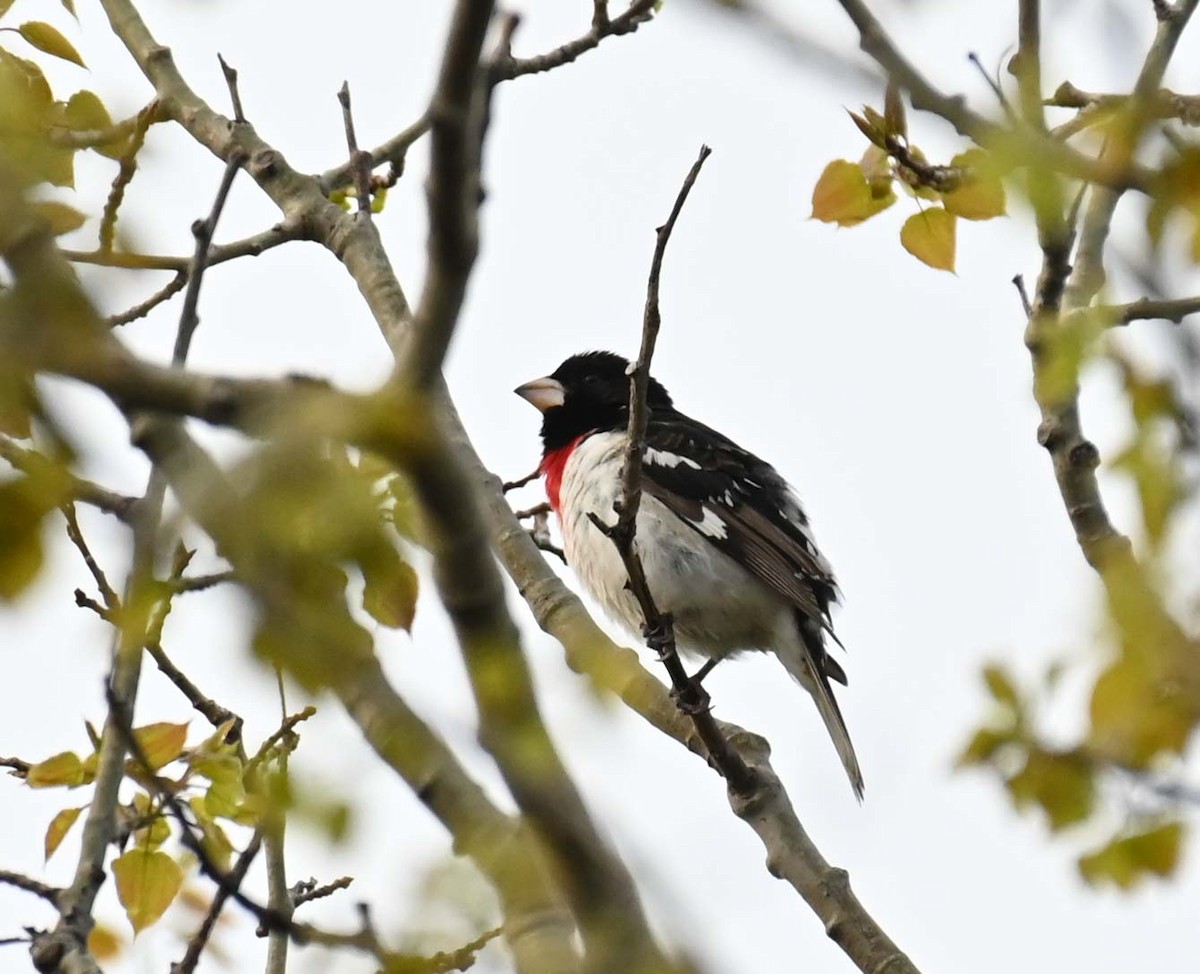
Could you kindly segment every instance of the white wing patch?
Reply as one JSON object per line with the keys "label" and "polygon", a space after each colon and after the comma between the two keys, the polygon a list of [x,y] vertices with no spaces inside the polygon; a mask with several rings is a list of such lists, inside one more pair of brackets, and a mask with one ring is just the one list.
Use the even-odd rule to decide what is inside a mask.
{"label": "white wing patch", "polygon": [[701,469],[701,465],[690,458],[656,449],[652,447],[647,447],[644,454],[644,461],[653,464],[672,469],[682,464],[697,470]]}
{"label": "white wing patch", "polygon": [[712,538],[723,539],[727,538],[727,526],[717,513],[708,507],[703,507],[703,517],[698,521],[694,519],[688,518],[689,523],[693,524],[700,533]]}

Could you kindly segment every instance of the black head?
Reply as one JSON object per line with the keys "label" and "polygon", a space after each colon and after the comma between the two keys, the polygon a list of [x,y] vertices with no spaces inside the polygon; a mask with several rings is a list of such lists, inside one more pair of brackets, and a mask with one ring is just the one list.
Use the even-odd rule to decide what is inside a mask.
{"label": "black head", "polygon": [[[620,429],[627,425],[630,388],[628,359],[611,352],[595,351],[575,355],[567,359],[549,376],[524,384],[515,391],[543,412],[542,437],[546,452],[563,447],[579,436],[592,431]],[[651,409],[669,409],[673,405],[670,396],[662,385],[652,378],[649,382],[647,402]]]}

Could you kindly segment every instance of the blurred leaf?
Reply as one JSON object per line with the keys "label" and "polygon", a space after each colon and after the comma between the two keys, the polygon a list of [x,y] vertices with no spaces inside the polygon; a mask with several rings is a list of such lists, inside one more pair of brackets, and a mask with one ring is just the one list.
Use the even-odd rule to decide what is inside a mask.
{"label": "blurred leaf", "polygon": [[134,930],[135,934],[155,923],[172,903],[182,884],[183,874],[179,865],[165,852],[133,848],[112,862],[111,867],[115,880],[118,897]]}
{"label": "blurred leaf", "polygon": [[0,17],[4,16],[16,0],[0,0]]}
{"label": "blurred leaf", "polygon": [[214,819],[209,809],[207,800],[198,796],[192,798],[189,802],[201,830],[201,841],[207,855],[222,869],[229,869],[232,862],[234,848],[226,833]]}
{"label": "blurred leaf", "polygon": [[55,236],[63,235],[79,228],[87,221],[88,217],[71,206],[55,201],[34,202],[31,207],[48,223],[51,233]]}
{"label": "blurred leaf", "polygon": [[961,184],[952,191],[942,194],[943,205],[947,211],[961,218],[972,220],[985,220],[1004,215],[1006,211],[1006,196],[1003,183],[990,158],[984,150],[972,149],[954,157],[950,164],[964,173]]}
{"label": "blurred leaf", "polygon": [[82,806],[73,808],[66,808],[58,812],[50,822],[44,840],[44,858],[47,862],[59,846],[83,810]]}
{"label": "blurred leaf", "polygon": [[885,106],[884,117],[887,133],[907,139],[907,124],[902,90],[894,81],[889,80],[885,93]]}
{"label": "blurred leaf", "polygon": [[826,166],[813,191],[811,218],[845,227],[853,226],[887,208],[895,199],[894,194],[888,194],[878,199],[874,197],[865,173],[860,165],[844,160],[835,160]]}
{"label": "blurred leaf", "polygon": [[1052,752],[1030,749],[1025,766],[1006,783],[1015,804],[1021,808],[1032,802],[1041,806],[1047,814],[1051,830],[1057,830],[1087,818],[1093,809],[1095,798],[1094,772],[1089,762],[1074,752]]}
{"label": "blurred leaf", "polygon": [[1156,548],[1164,539],[1168,520],[1186,496],[1177,458],[1158,438],[1139,430],[1131,444],[1111,460],[1111,466],[1130,475],[1136,487],[1141,507],[1143,524],[1149,540]]}
{"label": "blurred leaf", "polygon": [[858,129],[873,145],[881,149],[886,149],[886,134],[882,129],[877,127],[867,118],[848,110],[849,115]]}
{"label": "blurred leaf", "polygon": [[64,8],[78,21],[78,16],[75,7],[74,0],[60,0]]}
{"label": "blurred leaf", "polygon": [[183,749],[186,739],[188,724],[179,724],[160,722],[134,729],[134,735],[148,764],[151,771],[156,771],[178,758]]}
{"label": "blurred leaf", "polygon": [[907,218],[901,229],[901,242],[905,249],[918,259],[932,268],[953,272],[955,268],[956,230],[956,221],[954,216],[942,208],[929,207]]}
{"label": "blurred leaf", "polygon": [[242,761],[235,753],[203,758],[192,762],[193,772],[209,779],[211,783],[205,794],[205,805],[208,816],[212,818],[221,817],[231,818],[236,815],[246,796],[243,778],[244,768]]}
{"label": "blurred leaf", "polygon": [[89,933],[87,943],[89,952],[95,960],[102,963],[114,960],[119,956],[124,947],[124,942],[117,933],[110,928],[102,924],[96,924]]}
{"label": "blurred leaf", "polygon": [[1100,675],[1093,689],[1089,709],[1091,724],[1089,738],[1092,748],[1109,759],[1136,768],[1144,767],[1159,753],[1181,753],[1196,722],[1196,711],[1179,692],[1171,690],[1171,684],[1152,662],[1127,653]]}
{"label": "blurred leaf", "polygon": [[373,192],[370,209],[373,214],[382,213],[386,205],[388,196],[388,188],[385,186],[381,186]]}
{"label": "blurred leaf", "polygon": [[1092,886],[1108,880],[1123,889],[1131,888],[1148,873],[1163,877],[1172,875],[1178,863],[1183,834],[1183,823],[1172,822],[1147,831],[1115,839],[1099,850],[1081,857],[1078,864],[1082,876]]}
{"label": "blurred leaf", "polygon": [[419,586],[417,573],[386,544],[376,556],[364,562],[362,567],[365,581],[363,596],[363,607],[376,621],[386,626],[410,631],[414,619]]}
{"label": "blurred leaf", "polygon": [[983,668],[984,681],[990,694],[997,702],[1015,709],[1019,708],[1019,700],[1015,685],[1006,669],[999,664],[989,664]]}
{"label": "blurred leaf", "polygon": [[963,768],[988,763],[998,750],[1003,746],[1012,741],[1012,734],[991,728],[981,728],[976,731],[967,745],[956,760],[956,767]]}
{"label": "blurred leaf", "polygon": [[23,39],[32,46],[50,55],[76,64],[81,67],[87,67],[75,49],[60,32],[48,23],[36,21],[30,21],[19,26],[18,32]]}
{"label": "blurred leaf", "polygon": [[84,770],[80,758],[73,752],[62,752],[30,766],[25,778],[26,784],[34,788],[65,786],[70,787],[79,786],[85,782]]}
{"label": "blurred leaf", "polygon": [[36,391],[30,376],[14,364],[0,363],[0,433],[19,439],[28,439],[32,432],[32,416],[37,407]]}

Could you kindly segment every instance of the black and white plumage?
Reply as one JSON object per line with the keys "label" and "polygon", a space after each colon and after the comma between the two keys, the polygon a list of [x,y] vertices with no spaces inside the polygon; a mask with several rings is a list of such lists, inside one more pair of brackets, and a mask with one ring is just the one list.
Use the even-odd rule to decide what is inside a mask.
{"label": "black and white plumage", "polygon": [[[863,776],[829,680],[846,684],[844,669],[826,652],[825,634],[834,638],[829,609],[840,597],[832,569],[817,548],[807,518],[790,487],[774,468],[712,429],[676,410],[665,387],[651,378],[641,499],[634,542],[657,606],[672,614],[678,649],[717,661],[743,650],[773,651],[792,677],[812,694],[857,796],[863,796]],[[589,519],[591,513],[610,525],[617,519],[612,505],[621,493],[621,468],[627,444],[629,385],[627,360],[609,352],[590,352],[568,358],[555,372],[515,390],[543,412],[541,468],[551,505],[559,518],[567,561],[591,596],[632,632],[639,632],[644,621],[616,547]]]}

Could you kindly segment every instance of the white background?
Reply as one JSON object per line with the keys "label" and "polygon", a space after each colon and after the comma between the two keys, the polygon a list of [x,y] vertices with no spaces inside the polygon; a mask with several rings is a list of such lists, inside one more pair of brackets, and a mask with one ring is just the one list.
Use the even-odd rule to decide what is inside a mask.
{"label": "white background", "polygon": [[[1036,275],[1039,257],[1027,213],[1014,202],[1012,219],[960,227],[958,276],[930,271],[899,249],[898,227],[917,204],[907,198],[868,225],[845,231],[807,220],[811,188],[828,160],[860,155],[864,142],[842,110],[882,96],[819,74],[708,5],[669,0],[658,20],[549,75],[520,79],[499,89],[487,159],[482,255],[448,364],[448,379],[479,452],[503,476],[524,474],[538,459],[537,415],[509,390],[583,348],[636,349],[652,239],[702,141],[714,148],[667,252],[656,372],[681,406],[767,458],[795,483],[848,598],[837,620],[852,685],[840,696],[867,778],[867,802],[857,807],[808,698],[766,657],[718,668],[709,684],[718,714],[765,734],[802,820],[828,858],[848,869],[862,901],[924,972],[1194,970],[1200,873],[1191,855],[1176,879],[1126,896],[1084,888],[1072,862],[1101,832],[1050,839],[1038,817],[1018,818],[992,779],[952,771],[954,755],[987,709],[978,674],[985,660],[1003,659],[1034,681],[1053,658],[1075,663],[1051,717],[1066,741],[1079,726],[1090,667],[1098,663],[1097,585],[1079,553],[1041,448],[1013,274]],[[719,778],[618,707],[596,701],[564,665],[558,644],[537,632],[514,591],[546,716],[581,789],[637,874],[664,936],[721,972],[852,970],[793,891],[767,874],[757,838],[728,811]],[[247,117],[301,170],[321,171],[345,157],[336,89],[350,80],[361,143],[375,145],[416,118],[431,90],[449,4],[420,2],[323,4],[157,0],[140,5],[159,41],[171,45],[187,79],[222,112],[228,110],[216,52],[239,68]],[[317,246],[295,244],[208,273],[192,362],[200,370],[246,375],[319,374],[363,390],[385,377],[391,360],[348,275]],[[358,821],[350,844],[330,851],[315,830],[292,829],[291,876],[356,876],[352,891],[304,910],[327,927],[353,923],[353,902],[368,899],[389,936],[420,926],[411,901],[425,871],[448,853],[447,838],[406,788],[378,764],[334,702],[322,699],[293,766],[303,786],[354,803]],[[71,599],[91,579],[55,524],[48,571],[24,600],[0,614],[0,752],[33,760],[87,744],[81,717],[101,720],[109,632]],[[246,717],[251,741],[276,726],[273,679],[248,657],[244,605],[228,591],[179,599],[166,631],[165,647],[203,689]],[[995,109],[966,52],[997,66],[1016,39],[1016,3],[879,4],[893,34],[938,83]],[[190,253],[190,222],[208,210],[221,167],[174,126],[153,129],[121,221],[130,243],[152,253]],[[421,600],[414,638],[380,630],[377,647],[395,683],[501,798],[494,771],[475,746],[469,691],[447,625],[433,599]],[[1105,91],[1128,87],[1155,26],[1149,2],[1048,4],[1046,81]],[[6,22],[51,18],[76,40],[92,71],[55,70],[56,95],[93,86],[120,117],[151,96],[93,4],[82,2],[80,31],[48,0],[20,0]],[[54,397],[96,479],[137,494],[147,474],[116,413],[97,396],[61,386]],[[0,780],[0,866],[42,876],[41,836],[54,810],[83,800]],[[423,145],[378,220],[401,281],[415,299],[424,266]],[[516,53],[535,54],[585,32],[592,10],[586,0],[526,0]],[[1086,428],[1110,457],[1125,433],[1110,377],[1090,375],[1083,404]],[[778,4],[777,10],[852,57],[857,39],[834,2]],[[278,218],[268,201],[242,176],[216,236],[223,242],[266,228]],[[123,969],[159,972],[180,955],[193,918],[174,911]],[[105,312],[146,297],[165,276],[86,273]],[[157,361],[168,358],[179,300],[122,334]],[[191,716],[177,694],[151,668],[138,704],[138,723]],[[0,938],[53,918],[44,904],[0,886]],[[89,511],[83,523],[115,581],[123,576],[122,530]],[[240,914],[221,936],[238,970],[258,968],[265,948]],[[941,160],[962,147],[940,121],[912,117],[912,138]],[[80,154],[79,183],[96,213],[116,165]],[[1194,91],[1196,43],[1183,44],[1173,84]],[[1119,524],[1135,524],[1125,484],[1105,478]],[[77,845],[71,837],[44,873],[65,885]],[[1135,325],[1146,356],[1165,346],[1169,325]],[[0,949],[0,971],[29,969],[22,947]],[[308,951],[295,969],[323,970],[331,957]],[[109,889],[100,912],[127,929]],[[337,957],[338,969],[369,971],[366,960]],[[205,433],[213,446],[236,450],[235,437]],[[91,246],[95,221],[70,242]]]}

